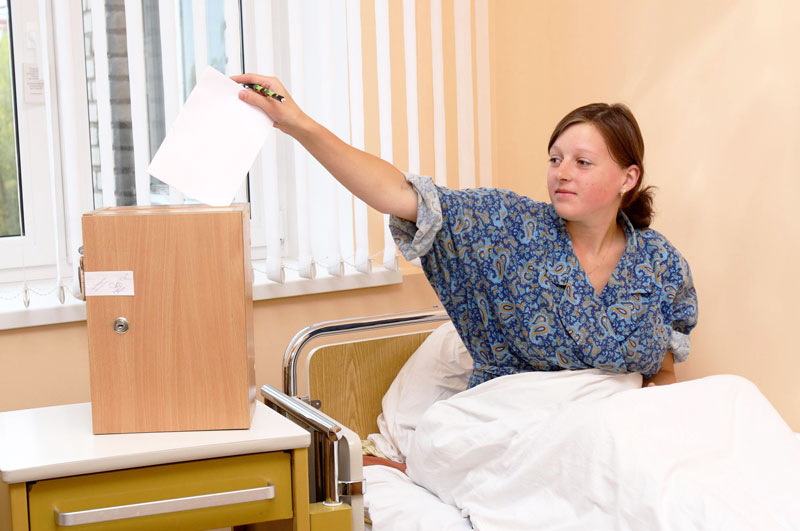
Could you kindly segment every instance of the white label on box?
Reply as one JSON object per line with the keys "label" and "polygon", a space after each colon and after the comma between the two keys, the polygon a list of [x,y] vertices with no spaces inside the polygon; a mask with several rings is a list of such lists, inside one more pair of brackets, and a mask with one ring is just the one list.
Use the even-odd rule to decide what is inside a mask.
{"label": "white label on box", "polygon": [[134,282],[133,271],[106,271],[88,272],[84,273],[85,296],[134,296]]}

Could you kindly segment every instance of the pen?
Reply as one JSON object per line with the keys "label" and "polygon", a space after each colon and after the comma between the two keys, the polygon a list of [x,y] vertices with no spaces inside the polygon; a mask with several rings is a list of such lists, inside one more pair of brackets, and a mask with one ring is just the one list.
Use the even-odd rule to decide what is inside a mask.
{"label": "pen", "polygon": [[270,90],[269,89],[258,84],[243,84],[244,87],[251,89],[257,92],[262,95],[278,100],[279,102],[283,102],[285,99],[285,97]]}

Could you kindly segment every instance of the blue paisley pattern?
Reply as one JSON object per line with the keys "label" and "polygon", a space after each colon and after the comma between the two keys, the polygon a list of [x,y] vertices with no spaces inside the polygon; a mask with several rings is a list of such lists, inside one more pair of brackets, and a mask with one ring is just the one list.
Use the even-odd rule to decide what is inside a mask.
{"label": "blue paisley pattern", "polygon": [[638,372],[648,378],[658,373],[667,350],[673,352],[676,361],[684,361],[689,355],[688,335],[697,323],[697,299],[688,263],[663,235],[651,229],[635,229],[622,213],[620,217],[628,245],[602,293],[598,296],[574,253],[564,220],[557,215],[553,206],[505,190],[491,189],[452,190],[434,185],[430,178],[406,175],[418,193],[418,223],[392,217],[390,227],[401,252],[409,260],[421,255],[423,269],[475,361],[470,387],[499,376],[529,371],[597,368],[619,373]]}

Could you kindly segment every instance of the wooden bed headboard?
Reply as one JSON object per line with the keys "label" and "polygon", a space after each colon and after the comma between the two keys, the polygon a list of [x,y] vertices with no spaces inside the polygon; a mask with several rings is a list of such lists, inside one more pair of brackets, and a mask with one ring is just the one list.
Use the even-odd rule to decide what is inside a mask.
{"label": "wooden bed headboard", "polygon": [[378,433],[377,418],[382,410],[381,401],[398,371],[431,332],[423,332],[319,347],[313,351],[308,362],[309,384],[309,399],[322,401],[320,410],[354,431],[364,440],[369,433]]}

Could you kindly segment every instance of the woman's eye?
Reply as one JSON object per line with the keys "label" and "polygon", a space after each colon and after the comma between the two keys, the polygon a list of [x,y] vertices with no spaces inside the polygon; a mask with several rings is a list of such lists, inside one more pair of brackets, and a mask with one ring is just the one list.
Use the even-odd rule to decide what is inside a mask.
{"label": "woman's eye", "polygon": [[578,164],[582,166],[588,166],[592,164],[591,161],[584,159],[578,159]]}
{"label": "woman's eye", "polygon": [[549,159],[550,164],[556,164],[560,162],[560,160],[559,158],[555,156],[551,156]]}

